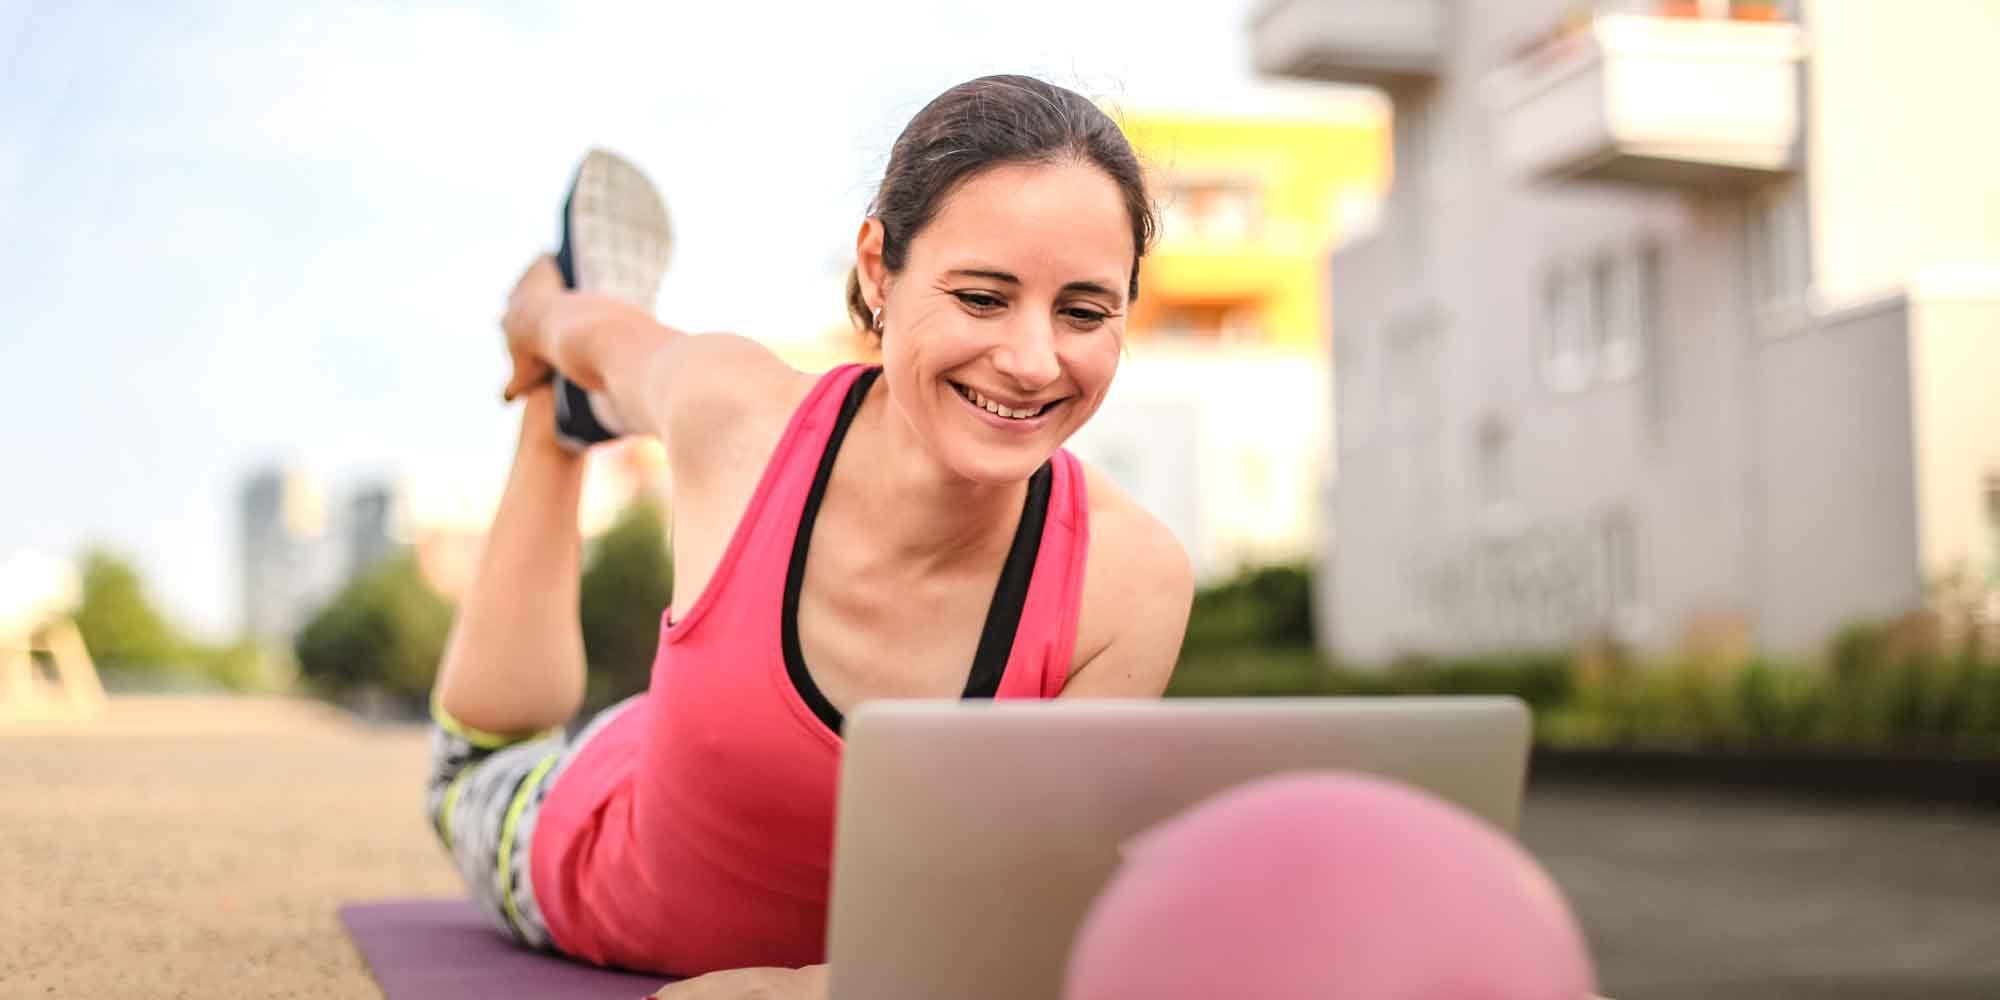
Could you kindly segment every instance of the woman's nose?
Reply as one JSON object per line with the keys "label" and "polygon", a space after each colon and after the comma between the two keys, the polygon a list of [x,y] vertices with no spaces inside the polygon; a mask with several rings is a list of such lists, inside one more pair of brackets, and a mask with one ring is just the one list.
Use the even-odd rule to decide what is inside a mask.
{"label": "woman's nose", "polygon": [[1052,321],[1047,317],[1034,317],[1014,324],[1007,340],[994,352],[993,361],[998,372],[1011,379],[1024,391],[1037,391],[1058,379],[1061,369],[1055,346],[1055,333]]}

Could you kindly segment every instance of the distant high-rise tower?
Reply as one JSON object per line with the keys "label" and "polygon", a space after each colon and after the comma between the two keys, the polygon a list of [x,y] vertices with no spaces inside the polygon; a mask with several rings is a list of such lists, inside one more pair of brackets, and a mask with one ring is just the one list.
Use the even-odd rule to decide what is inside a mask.
{"label": "distant high-rise tower", "polygon": [[345,576],[351,579],[373,568],[394,551],[398,503],[396,489],[388,483],[376,482],[359,487],[349,499],[344,529],[347,543]]}
{"label": "distant high-rise tower", "polygon": [[327,591],[326,520],[323,496],[316,481],[303,472],[268,467],[249,476],[242,491],[243,622],[247,633],[257,641],[272,645],[287,645]]}

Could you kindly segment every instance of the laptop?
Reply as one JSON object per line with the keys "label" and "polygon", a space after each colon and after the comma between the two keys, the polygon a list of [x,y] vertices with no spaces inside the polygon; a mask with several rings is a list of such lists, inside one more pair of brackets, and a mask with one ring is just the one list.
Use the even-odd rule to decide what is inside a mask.
{"label": "laptop", "polygon": [[1359,697],[1290,699],[867,702],[848,717],[836,833],[828,939],[830,1000],[1016,1000],[1059,997],[1071,941],[1093,901],[1118,867],[1123,842],[1220,791],[1259,777],[1302,770],[1338,769],[1386,777],[1429,791],[1512,833],[1518,818],[1531,736],[1527,706],[1508,697]]}

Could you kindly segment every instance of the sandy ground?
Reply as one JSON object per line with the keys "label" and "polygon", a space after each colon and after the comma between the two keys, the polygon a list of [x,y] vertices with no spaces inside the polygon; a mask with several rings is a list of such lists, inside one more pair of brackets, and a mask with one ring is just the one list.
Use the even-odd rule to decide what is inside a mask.
{"label": "sandy ground", "polygon": [[44,724],[0,728],[0,954],[0,997],[376,997],[380,995],[337,920],[336,905],[359,897],[457,895],[457,877],[423,822],[420,791],[425,758],[424,734],[415,727],[370,727],[314,705],[286,700],[114,699],[102,721],[88,726]]}
{"label": "sandy ground", "polygon": [[[93,725],[0,725],[0,973],[0,1000],[42,997],[374,997],[380,995],[336,918],[337,905],[356,898],[459,896],[456,877],[421,817],[424,733],[414,726],[370,726],[318,705],[281,700],[114,699],[106,717]],[[1592,942],[1604,992],[1624,1000],[1858,1000],[1862,998],[2000,998],[2000,810],[1948,811],[1538,783],[1531,788],[1521,837],[1568,893]]]}

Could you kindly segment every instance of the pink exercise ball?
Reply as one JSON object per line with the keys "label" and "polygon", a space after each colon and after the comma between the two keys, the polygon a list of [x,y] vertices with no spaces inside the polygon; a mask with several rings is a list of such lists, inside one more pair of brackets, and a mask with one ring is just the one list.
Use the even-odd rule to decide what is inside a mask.
{"label": "pink exercise ball", "polygon": [[1064,1000],[1584,1000],[1594,994],[1594,977],[1583,937],[1559,890],[1528,854],[1489,824],[1429,794],[1387,780],[1344,773],[1304,773],[1259,780],[1219,794],[1144,833],[1129,844],[1122,867],[1092,907],[1076,938],[1066,978]]}

